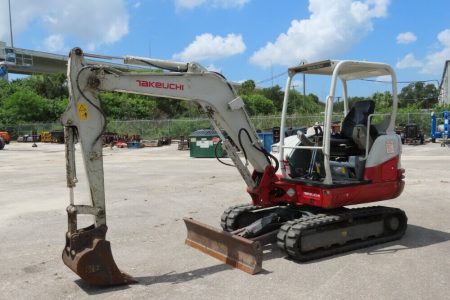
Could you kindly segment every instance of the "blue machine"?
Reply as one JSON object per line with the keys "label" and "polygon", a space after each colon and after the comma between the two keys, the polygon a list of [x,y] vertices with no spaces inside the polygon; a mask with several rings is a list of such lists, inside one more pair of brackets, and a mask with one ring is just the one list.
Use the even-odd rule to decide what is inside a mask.
{"label": "blue machine", "polygon": [[431,118],[432,116],[431,130],[431,134],[432,142],[436,142],[436,138],[441,138],[445,140],[447,140],[447,139],[449,135],[449,115],[450,115],[449,111],[443,111],[442,115],[444,122],[443,126],[443,130],[439,130],[437,122],[437,117],[435,112],[432,113]]}
{"label": "blue machine", "polygon": [[8,73],[7,67],[4,65],[0,65],[0,79],[7,75]]}

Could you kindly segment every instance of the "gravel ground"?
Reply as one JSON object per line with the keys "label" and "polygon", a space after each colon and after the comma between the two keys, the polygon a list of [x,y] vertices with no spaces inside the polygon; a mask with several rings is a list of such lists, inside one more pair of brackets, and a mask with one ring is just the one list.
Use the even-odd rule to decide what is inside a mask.
{"label": "gravel ground", "polygon": [[[131,149],[105,149],[104,153],[108,227],[108,236],[116,262],[121,269],[137,278],[139,283],[133,285],[113,288],[97,288],[86,285],[62,263],[61,256],[67,224],[65,209],[69,202],[69,194],[65,180],[64,145],[40,144],[35,149],[29,144],[10,143],[0,154],[1,177],[0,188],[0,299],[51,299],[72,298],[81,299],[93,297],[115,299],[131,298],[140,299],[392,299],[450,299],[449,285],[450,279],[450,172],[450,149],[436,144],[403,147],[402,165],[406,170],[406,189],[398,199],[376,203],[406,210],[410,222],[403,240],[351,252],[307,263],[297,263],[289,260],[274,245],[265,246],[263,272],[252,276],[223,264],[183,244],[187,233],[181,218],[190,217],[218,227],[220,216],[228,206],[249,202],[244,183],[235,169],[221,165],[214,159],[191,159],[188,151],[178,151],[174,145],[157,148]],[[77,204],[87,200],[88,191],[79,156],[78,176],[80,180],[75,193]],[[82,219],[80,223],[88,225],[90,220]]]}

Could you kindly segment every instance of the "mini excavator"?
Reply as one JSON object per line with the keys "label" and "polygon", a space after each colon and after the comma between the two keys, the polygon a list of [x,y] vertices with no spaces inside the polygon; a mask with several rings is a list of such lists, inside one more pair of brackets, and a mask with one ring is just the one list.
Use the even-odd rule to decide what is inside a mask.
{"label": "mini excavator", "polygon": [[[124,64],[159,68],[162,72],[127,72],[103,63],[88,63],[84,57],[109,58],[85,53],[79,48],[73,48],[70,53],[68,64],[68,82],[70,102],[62,118],[65,129],[67,184],[70,190],[70,204],[67,208],[68,218],[68,229],[62,257],[65,264],[89,284],[103,286],[135,283],[133,278],[120,270],[114,261],[106,234],[107,230],[101,134],[106,130],[106,118],[99,95],[101,91],[132,93],[194,102],[203,110],[223,142],[223,146],[245,182],[252,203],[232,206],[223,212],[219,229],[188,218],[184,219],[187,229],[187,244],[224,262],[251,274],[261,271],[263,257],[262,246],[269,243],[275,244],[294,260],[306,261],[398,239],[404,235],[407,225],[407,217],[401,209],[380,206],[348,208],[348,206],[397,198],[404,189],[404,170],[401,166],[401,139],[394,131],[398,103],[395,71],[387,64],[361,61],[335,61],[329,60],[289,67],[283,106],[280,132],[285,133],[289,94],[294,76],[301,74],[322,75],[331,77],[331,86],[326,100],[323,126],[312,134],[299,133],[292,142],[281,133],[277,155],[265,150],[246,112],[244,102],[232,86],[221,74],[209,71],[197,63],[186,63],[129,56],[123,58]],[[350,106],[348,102],[347,85],[349,81],[386,75],[392,78],[392,111],[388,114],[375,114],[375,101],[367,100],[355,102]],[[77,182],[75,166],[75,144],[79,140],[90,191],[91,205],[75,204],[74,189]],[[333,107],[338,81],[343,94],[344,114],[340,132],[332,131]],[[77,225],[77,215],[93,215],[93,225],[80,229]]]}

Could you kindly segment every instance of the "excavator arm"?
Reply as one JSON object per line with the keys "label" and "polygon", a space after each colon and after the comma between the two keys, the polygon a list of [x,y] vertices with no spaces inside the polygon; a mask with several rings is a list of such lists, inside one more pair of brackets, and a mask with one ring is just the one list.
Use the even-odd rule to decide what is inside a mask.
{"label": "excavator arm", "polygon": [[[106,239],[107,230],[102,150],[102,136],[107,124],[99,95],[101,91],[125,92],[194,102],[203,110],[222,139],[224,147],[246,183],[253,205],[244,204],[230,207],[222,213],[220,230],[191,219],[184,219],[187,229],[187,244],[248,273],[256,273],[262,269],[262,245],[274,242],[294,260],[305,261],[401,238],[407,228],[407,216],[399,209],[379,206],[349,209],[344,206],[394,199],[402,193],[404,185],[404,171],[400,165],[401,147],[400,139],[393,131],[397,106],[395,72],[386,64],[354,61],[324,61],[290,68],[282,114],[280,148],[281,175],[276,173],[280,163],[264,150],[246,114],[243,101],[222,75],[207,70],[195,63],[184,63],[135,57],[125,57],[123,67],[115,67],[102,61],[85,60],[86,56],[104,59],[109,57],[85,54],[77,47],[70,52],[68,71],[70,102],[63,118],[65,129],[67,184],[70,190],[70,204],[67,209],[68,217],[68,228],[65,247],[62,254],[64,263],[88,283],[96,285],[112,285],[132,283],[134,279],[118,269],[112,256],[110,244]],[[293,146],[284,144],[284,132],[290,85],[293,76],[300,72],[331,76],[331,87],[325,108],[324,135],[315,137],[317,145],[311,146],[307,143]],[[331,151],[331,124],[336,83],[339,78],[342,82],[345,103],[347,99],[347,81],[390,74],[392,81],[393,104],[390,118],[371,133],[375,102],[368,100],[355,103],[342,122],[341,138],[334,140],[346,147],[334,149],[333,158]],[[77,182],[75,167],[75,143],[78,139],[90,188],[91,205],[80,205],[75,203],[73,190]],[[94,216],[94,223],[89,227],[77,228],[77,216],[81,214]],[[157,67],[164,72],[128,72],[133,69],[130,64]],[[242,162],[230,140],[242,151],[252,168]],[[295,150],[285,155],[283,148],[301,150],[295,159]],[[287,171],[292,161],[297,174]],[[321,151],[323,159],[316,158],[316,151]],[[221,129],[225,130],[229,139],[223,136]],[[326,174],[321,174],[322,164]]]}
{"label": "excavator arm", "polygon": [[[70,52],[68,67],[68,81],[70,102],[62,118],[65,129],[67,184],[70,190],[70,204],[67,209],[68,217],[68,231],[66,235],[66,245],[63,251],[63,262],[87,282],[96,285],[112,285],[132,283],[134,279],[118,269],[112,257],[110,244],[105,237],[107,229],[102,151],[102,134],[106,128],[107,121],[99,96],[100,91],[113,91],[191,101],[199,105],[207,115],[223,142],[225,148],[247,185],[249,192],[255,200],[259,192],[258,186],[263,178],[274,176],[276,169],[272,167],[270,157],[261,144],[244,108],[244,103],[224,77],[219,74],[208,71],[196,63],[183,63],[125,56],[124,63],[142,64],[167,70],[163,72],[124,72],[107,65],[87,63],[82,49],[76,48]],[[188,229],[188,236],[186,243],[247,272],[254,273],[260,270],[262,257],[261,249],[258,244],[209,227],[187,218],[185,222]],[[92,205],[76,205],[74,197],[74,188],[77,182],[75,167],[74,143],[80,141],[82,155],[89,185]],[[230,138],[241,148],[253,168],[253,173],[241,160],[231,142],[223,136],[221,129],[225,130]],[[77,225],[77,217],[80,213],[94,216],[94,222],[90,227],[79,229]],[[229,246],[229,250],[223,251],[224,242]]]}

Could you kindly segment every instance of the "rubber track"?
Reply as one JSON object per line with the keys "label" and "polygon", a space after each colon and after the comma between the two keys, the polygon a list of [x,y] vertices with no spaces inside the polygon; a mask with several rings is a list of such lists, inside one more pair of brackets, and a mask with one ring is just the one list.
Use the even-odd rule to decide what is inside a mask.
{"label": "rubber track", "polygon": [[249,212],[259,208],[259,207],[249,204],[242,204],[238,205],[232,206],[225,210],[221,217],[221,225],[222,229],[229,232],[232,231],[237,230],[235,222],[236,222],[239,215],[245,212]]}
{"label": "rubber track", "polygon": [[399,214],[403,216],[407,222],[406,214],[401,209],[378,206],[376,207],[368,207],[351,209],[332,215],[319,214],[311,217],[302,218],[287,222],[281,227],[277,236],[277,245],[283,250],[287,252],[289,256],[298,261],[307,261],[333,255],[366,247],[399,239],[402,237],[406,229],[406,224],[400,226],[405,227],[391,235],[383,235],[379,237],[369,237],[365,240],[358,240],[350,241],[346,244],[342,245],[334,245],[328,248],[320,248],[316,250],[303,253],[298,248],[298,238],[307,231],[316,230],[322,227],[345,222],[355,219],[366,219],[369,217],[381,217],[395,214]]}

